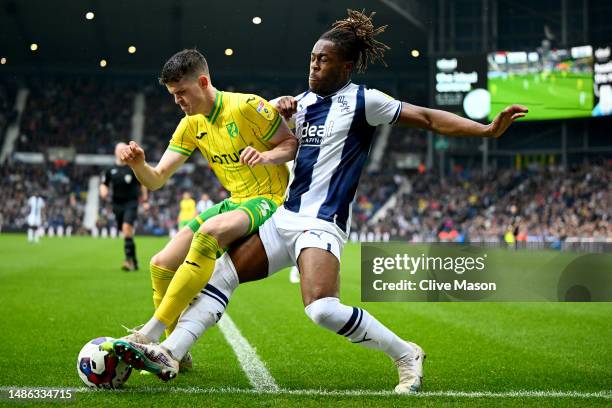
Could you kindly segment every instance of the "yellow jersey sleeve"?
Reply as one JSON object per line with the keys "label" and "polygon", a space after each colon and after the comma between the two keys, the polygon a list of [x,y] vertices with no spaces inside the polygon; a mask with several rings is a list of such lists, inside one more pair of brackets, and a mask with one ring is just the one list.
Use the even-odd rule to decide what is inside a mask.
{"label": "yellow jersey sleeve", "polygon": [[186,115],[179,123],[169,143],[168,150],[176,152],[188,157],[190,156],[197,147],[195,138],[196,134],[192,124],[189,121],[189,119]]}
{"label": "yellow jersey sleeve", "polygon": [[253,130],[256,135],[262,140],[266,142],[270,140],[276,132],[282,120],[280,115],[276,109],[267,101],[256,95],[243,95],[239,103],[239,110],[245,121]]}

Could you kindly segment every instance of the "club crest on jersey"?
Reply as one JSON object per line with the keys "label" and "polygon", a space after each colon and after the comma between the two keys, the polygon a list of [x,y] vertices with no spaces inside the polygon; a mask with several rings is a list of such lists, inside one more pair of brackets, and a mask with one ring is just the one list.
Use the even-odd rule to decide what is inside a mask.
{"label": "club crest on jersey", "polygon": [[234,123],[236,122],[231,122],[228,124],[226,124],[226,128],[230,137],[232,138],[236,137],[239,133],[239,131],[238,126]]}
{"label": "club crest on jersey", "polygon": [[131,174],[127,174],[124,176],[124,180],[126,184],[130,184],[132,180],[132,176]]}
{"label": "club crest on jersey", "polygon": [[315,145],[317,146],[321,144],[323,138],[328,136],[331,134],[333,127],[333,121],[331,121],[326,125],[311,125],[307,122],[303,123],[298,132],[300,139],[301,145]]}
{"label": "club crest on jersey", "polygon": [[341,109],[339,110],[343,113],[346,112],[350,112],[350,106],[348,105],[348,101],[346,97],[344,95],[340,95],[342,96],[339,96],[337,102],[341,105]]}

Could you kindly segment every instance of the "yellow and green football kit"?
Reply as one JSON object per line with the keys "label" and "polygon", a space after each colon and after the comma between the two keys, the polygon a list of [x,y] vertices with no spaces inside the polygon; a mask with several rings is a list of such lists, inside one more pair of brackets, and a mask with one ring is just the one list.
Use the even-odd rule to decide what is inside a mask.
{"label": "yellow and green football kit", "polygon": [[194,214],[196,211],[196,204],[193,199],[189,198],[190,199],[182,199],[179,204],[179,208],[178,223],[179,229],[183,228],[184,226],[189,224],[189,223],[193,218]]}
{"label": "yellow and green football kit", "polygon": [[255,231],[268,219],[283,201],[289,177],[287,165],[261,165],[250,167],[240,163],[239,159],[243,150],[250,146],[261,152],[271,150],[270,139],[274,136],[282,121],[278,112],[265,100],[255,95],[224,92],[217,91],[213,109],[210,115],[185,116],[180,122],[169,143],[168,150],[190,157],[197,148],[206,157],[213,171],[225,189],[231,193],[229,198],[197,216],[189,225],[195,234],[188,254],[183,263],[175,272],[151,263],[151,274],[154,293],[155,317],[171,330],[180,314],[208,281],[213,272],[216,258],[223,251],[214,236],[198,231],[199,227],[208,219],[222,213],[234,210],[242,211],[249,217],[250,225],[247,233]]}

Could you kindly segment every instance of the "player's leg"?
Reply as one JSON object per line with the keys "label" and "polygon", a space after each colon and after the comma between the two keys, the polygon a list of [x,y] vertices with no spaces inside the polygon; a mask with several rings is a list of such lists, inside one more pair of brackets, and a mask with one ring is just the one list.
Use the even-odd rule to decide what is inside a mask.
{"label": "player's leg", "polygon": [[258,198],[237,206],[233,209],[206,220],[194,235],[188,254],[174,276],[160,305],[155,313],[155,318],[167,326],[177,319],[181,313],[202,289],[209,280],[213,272],[217,256],[234,241],[257,229],[273,212],[276,208],[275,204],[268,199]]}
{"label": "player's leg", "polygon": [[[165,341],[159,345],[153,344],[144,345],[120,340],[115,342],[115,350],[123,356],[124,360],[138,369],[143,369],[154,373],[164,381],[174,378],[178,370],[178,360],[183,359],[186,354],[196,341],[209,328],[216,324],[222,316],[235,289],[241,283],[262,279],[268,276],[269,268],[278,268],[281,262],[285,266],[289,264],[290,258],[279,243],[276,247],[277,252],[270,254],[269,249],[265,249],[257,233],[235,243],[229,251],[217,260],[214,272],[209,282],[204,288],[199,296],[183,313],[176,328]],[[268,235],[277,234],[273,223],[269,222],[262,227]],[[268,259],[269,255],[274,256],[274,262],[269,266]],[[280,239],[275,242],[281,243]]]}
{"label": "player's leg", "polygon": [[[123,232],[122,227],[124,223],[125,209],[125,205],[114,204],[112,209],[114,214],[117,227],[119,229]],[[131,270],[132,264],[129,260],[126,251],[125,238],[124,240],[124,260],[121,267],[122,270],[127,271]]]}
{"label": "player's leg", "polygon": [[135,257],[135,245],[133,237],[134,226],[124,221],[121,227],[121,231],[123,235],[124,239],[124,252],[126,261],[125,266],[128,270],[137,270],[138,268],[137,263]]}
{"label": "player's leg", "polygon": [[39,218],[35,224],[34,237],[34,243],[38,244],[43,233],[42,223]]}
{"label": "player's leg", "polygon": [[[158,308],[177,270],[184,260],[189,250],[194,235],[205,221],[223,212],[226,208],[227,204],[223,202],[210,208],[196,217],[177,233],[164,248],[153,256],[150,262],[150,272],[153,291],[153,302],[156,311]],[[176,320],[171,324],[167,326],[159,321],[154,317],[138,331],[147,338],[157,342],[165,329],[168,336],[176,326]]]}
{"label": "player's leg", "polygon": [[34,241],[36,230],[36,226],[35,228],[32,224],[28,223],[27,236],[29,244],[30,243],[34,243]]}
{"label": "player's leg", "polygon": [[126,259],[131,266],[130,270],[135,270],[139,269],[136,254],[136,248],[134,240],[134,226],[137,219],[137,202],[126,204],[121,227],[124,238],[124,251]]}
{"label": "player's leg", "polygon": [[340,248],[342,244],[333,235],[323,231],[307,231],[296,240],[296,252],[299,251],[298,263],[301,275],[301,291],[306,314],[313,322],[346,338],[351,342],[384,352],[394,361],[398,367],[400,382],[396,388],[396,392],[416,392],[421,387],[423,350],[417,345],[403,340],[363,309],[342,304],[339,299],[340,269]]}

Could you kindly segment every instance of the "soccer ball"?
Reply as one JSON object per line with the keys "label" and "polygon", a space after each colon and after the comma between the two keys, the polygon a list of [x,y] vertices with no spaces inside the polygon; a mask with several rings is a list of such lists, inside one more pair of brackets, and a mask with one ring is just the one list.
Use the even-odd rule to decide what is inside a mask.
{"label": "soccer ball", "polygon": [[106,351],[112,348],[112,343],[115,339],[108,337],[99,337],[86,343],[79,353],[77,360],[77,371],[81,379],[88,387],[110,389],[119,388],[127,380],[131,373],[131,366],[122,361],[111,351]]}

